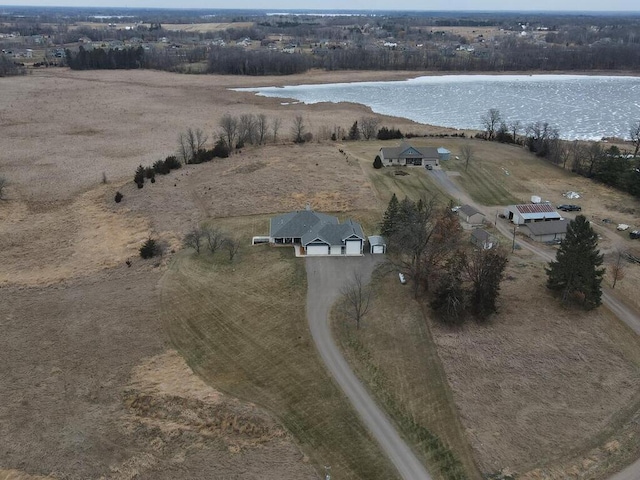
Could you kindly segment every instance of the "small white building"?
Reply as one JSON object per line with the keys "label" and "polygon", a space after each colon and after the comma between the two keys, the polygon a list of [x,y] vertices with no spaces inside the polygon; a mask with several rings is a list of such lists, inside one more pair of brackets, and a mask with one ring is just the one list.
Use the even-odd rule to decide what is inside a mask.
{"label": "small white building", "polygon": [[498,244],[497,240],[495,237],[485,230],[480,228],[476,228],[478,229],[474,229],[471,235],[471,243],[477,247],[483,250],[488,250],[492,248]]}
{"label": "small white building", "polygon": [[370,254],[382,254],[386,253],[386,242],[382,236],[369,236],[368,239],[370,246]]}
{"label": "small white building", "polygon": [[507,218],[513,223],[517,225],[529,224],[530,223],[561,220],[562,217],[551,204],[543,203],[538,204],[531,204],[511,205],[505,208],[504,213],[505,218]]}

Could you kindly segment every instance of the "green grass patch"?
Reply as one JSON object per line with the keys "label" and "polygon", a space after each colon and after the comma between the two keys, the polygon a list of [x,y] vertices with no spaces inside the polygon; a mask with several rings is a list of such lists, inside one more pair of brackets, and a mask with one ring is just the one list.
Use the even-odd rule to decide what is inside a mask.
{"label": "green grass patch", "polygon": [[303,259],[294,258],[292,249],[249,245],[251,235],[262,228],[266,218],[248,217],[217,222],[216,225],[246,240],[233,263],[221,254],[212,255],[185,250],[177,255],[160,283],[163,324],[172,342],[194,371],[215,388],[241,399],[255,403],[274,413],[294,436],[320,473],[329,464],[336,479],[397,479],[395,470],[362,424],[346,398],[329,377],[317,354],[308,329],[305,310],[306,294],[306,273]]}
{"label": "green grass patch", "polygon": [[460,160],[451,160],[443,163],[443,168],[459,172],[461,175],[452,177],[455,182],[459,183],[464,190],[470,195],[475,202],[488,206],[514,204],[522,201],[510,193],[514,183],[511,172],[507,168],[485,162],[480,159],[470,161],[468,168],[465,169],[464,161]]}
{"label": "green grass patch", "polygon": [[346,319],[337,306],[332,313],[332,326],[336,337],[351,365],[389,415],[393,418],[402,433],[416,449],[436,478],[444,480],[477,479],[481,478],[474,461],[469,443],[457,415],[448,383],[420,305],[412,299],[409,289],[399,283],[395,272],[383,273],[378,271],[371,282],[374,294],[372,308],[364,320],[362,328],[356,329]]}

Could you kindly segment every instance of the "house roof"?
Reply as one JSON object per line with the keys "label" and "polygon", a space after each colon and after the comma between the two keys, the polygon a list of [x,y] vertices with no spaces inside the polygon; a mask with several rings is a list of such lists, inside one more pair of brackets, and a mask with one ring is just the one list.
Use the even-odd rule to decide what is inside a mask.
{"label": "house roof", "polygon": [[394,147],[389,147],[381,148],[384,158],[396,158],[400,159],[415,158],[439,158],[437,149],[433,147],[422,147],[418,148],[404,142],[400,146]]}
{"label": "house roof", "polygon": [[302,236],[302,245],[305,246],[317,240],[330,245],[342,245],[347,238],[354,236],[364,241],[364,235],[361,226],[350,219],[341,224],[333,223],[319,223],[311,230]]}
{"label": "house roof", "polygon": [[569,220],[565,219],[550,221],[546,221],[531,223],[525,225],[534,236],[544,235],[566,233]]}
{"label": "house roof", "polygon": [[270,236],[273,238],[300,238],[305,234],[312,230],[318,223],[327,224],[338,224],[338,219],[332,216],[310,210],[302,210],[288,213],[274,217],[270,220]]}
{"label": "house roof", "polygon": [[472,216],[476,214],[480,214],[484,216],[484,214],[483,214],[474,207],[470,205],[464,205],[458,210],[461,212],[466,216],[468,217]]}
{"label": "house roof", "polygon": [[471,236],[480,242],[485,242],[492,241],[492,235],[487,232],[486,230],[482,229],[474,229],[472,232]]}

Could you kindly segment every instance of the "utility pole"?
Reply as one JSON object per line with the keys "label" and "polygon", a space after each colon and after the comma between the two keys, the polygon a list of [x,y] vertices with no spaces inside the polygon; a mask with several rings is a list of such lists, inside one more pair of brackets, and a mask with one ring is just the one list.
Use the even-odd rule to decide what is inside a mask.
{"label": "utility pole", "polygon": [[517,225],[514,225],[513,230],[512,250],[512,253],[514,253],[515,247],[515,243],[516,233]]}

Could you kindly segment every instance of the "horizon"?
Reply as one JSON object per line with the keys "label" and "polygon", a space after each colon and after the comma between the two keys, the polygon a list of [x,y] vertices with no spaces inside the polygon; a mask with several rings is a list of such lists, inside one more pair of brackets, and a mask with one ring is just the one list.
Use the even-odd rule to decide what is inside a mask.
{"label": "horizon", "polygon": [[[605,9],[597,8],[602,2],[573,0],[563,3],[563,9],[545,8],[540,5],[548,4],[552,6],[558,3],[553,0],[543,0],[537,4],[535,9],[526,8],[529,3],[521,0],[506,2],[502,0],[488,0],[483,9],[466,8],[469,0],[436,0],[433,8],[426,9],[413,5],[414,0],[405,0],[393,9],[383,8],[383,2],[375,2],[373,6],[348,8],[338,5],[332,7],[325,2],[321,2],[321,7],[310,6],[306,8],[287,6],[289,0],[277,1],[273,7],[249,6],[256,0],[239,0],[237,8],[220,7],[200,4],[203,0],[187,0],[186,5],[181,7],[167,5],[174,3],[167,0],[139,0],[132,2],[124,0],[112,0],[103,4],[83,5],[84,0],[52,0],[27,0],[19,6],[13,3],[0,3],[1,9],[55,9],[78,8],[85,10],[111,9],[137,11],[135,10],[204,11],[237,12],[261,12],[273,14],[315,14],[362,14],[399,12],[404,13],[450,13],[457,14],[474,13],[512,13],[545,14],[594,14],[605,15],[640,14],[640,9],[632,7],[631,0],[616,0]],[[580,8],[571,8],[566,6],[574,2]],[[509,4],[506,8],[498,5],[504,3]],[[447,8],[439,7],[445,3]]]}

